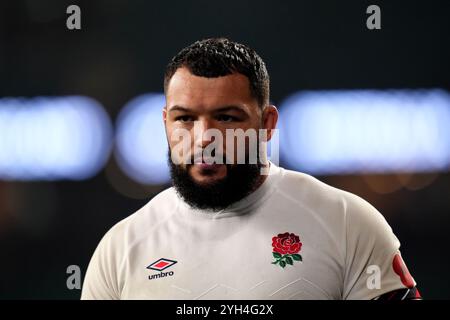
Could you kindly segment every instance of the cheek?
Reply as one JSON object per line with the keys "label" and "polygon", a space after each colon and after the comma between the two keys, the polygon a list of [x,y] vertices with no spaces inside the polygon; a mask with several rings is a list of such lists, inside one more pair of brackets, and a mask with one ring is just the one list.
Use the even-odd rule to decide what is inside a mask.
{"label": "cheek", "polygon": [[[234,156],[235,160],[241,157],[243,157],[250,152],[251,152],[256,154],[258,149],[259,137],[259,128],[250,127],[246,128],[240,128],[245,132],[249,129],[253,131],[252,135],[243,137],[235,137],[228,139],[234,141],[233,145],[229,144],[228,146],[226,138],[224,134],[224,144],[226,151]],[[244,141],[244,143],[241,142]]]}
{"label": "cheek", "polygon": [[170,148],[170,156],[175,164],[180,165],[185,168],[189,168],[188,164],[192,163],[192,158],[195,150],[194,145],[194,141],[192,131],[186,130],[179,130],[180,128],[176,126],[168,126],[166,131],[168,143]]}
{"label": "cheek", "polygon": [[180,130],[184,128],[171,124],[166,126],[166,133],[167,139],[171,148],[174,148],[176,145],[185,143],[186,144],[190,143],[191,139],[191,135],[189,131],[187,130]]}

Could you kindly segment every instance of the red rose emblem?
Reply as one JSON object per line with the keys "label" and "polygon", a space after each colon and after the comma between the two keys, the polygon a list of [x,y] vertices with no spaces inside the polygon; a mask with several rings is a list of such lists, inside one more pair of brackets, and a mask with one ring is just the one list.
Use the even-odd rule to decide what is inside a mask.
{"label": "red rose emblem", "polygon": [[292,265],[294,261],[302,261],[302,257],[299,253],[301,249],[302,245],[299,236],[293,233],[285,232],[277,235],[272,238],[273,256],[276,260],[271,264],[279,264],[283,269],[287,264]]}
{"label": "red rose emblem", "polygon": [[272,238],[272,241],[273,251],[282,254],[293,254],[298,253],[301,249],[302,244],[300,241],[300,237],[292,233],[291,233],[286,232],[282,234],[278,234],[278,236]]}

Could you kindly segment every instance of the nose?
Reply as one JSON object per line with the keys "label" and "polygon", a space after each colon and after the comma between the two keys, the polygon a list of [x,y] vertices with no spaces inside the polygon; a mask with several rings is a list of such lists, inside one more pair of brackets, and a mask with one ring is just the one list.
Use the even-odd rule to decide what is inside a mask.
{"label": "nose", "polygon": [[215,128],[213,123],[212,120],[208,119],[200,119],[194,122],[194,140],[195,146],[200,148],[202,149],[206,147],[212,142],[214,141],[214,139],[211,131],[208,130],[213,129]]}

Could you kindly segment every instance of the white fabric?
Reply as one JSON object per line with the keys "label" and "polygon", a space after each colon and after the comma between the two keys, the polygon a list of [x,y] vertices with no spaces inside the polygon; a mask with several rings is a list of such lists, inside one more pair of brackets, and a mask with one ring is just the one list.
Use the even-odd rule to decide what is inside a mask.
{"label": "white fabric", "polygon": [[[329,186],[306,174],[284,169],[271,163],[269,176],[257,190],[228,209],[218,213],[191,209],[177,194],[173,187],[160,193],[139,210],[110,229],[100,242],[90,262],[83,285],[82,299],[371,299],[387,292],[405,287],[392,267],[392,261],[401,245],[382,215],[367,202],[355,195]],[[294,261],[283,268],[278,264],[272,264],[275,259],[272,254],[272,237],[287,232],[300,236],[302,261]],[[149,276],[161,273],[146,267],[161,258],[175,260],[175,264],[162,271],[166,276],[149,280]],[[371,275],[368,271],[370,265],[376,265],[381,272],[380,289],[369,288],[367,284]]]}

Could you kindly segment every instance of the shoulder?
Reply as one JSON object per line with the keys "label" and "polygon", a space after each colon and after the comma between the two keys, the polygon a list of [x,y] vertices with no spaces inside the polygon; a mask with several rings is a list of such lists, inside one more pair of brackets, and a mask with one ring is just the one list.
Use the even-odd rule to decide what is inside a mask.
{"label": "shoulder", "polygon": [[154,225],[159,222],[168,218],[171,214],[175,212],[177,208],[177,201],[178,199],[175,191],[173,187],[166,189],[155,196],[142,207],[127,217],[115,224],[108,232],[111,234],[127,232],[125,230],[133,231],[137,231],[140,229],[145,229],[150,225]]}
{"label": "shoulder", "polygon": [[118,222],[110,228],[101,241],[101,245],[112,245],[118,249],[125,245],[129,245],[134,242],[139,240],[139,238],[148,233],[151,228],[170,218],[177,210],[178,198],[173,186],[159,193],[138,210],[122,220]]}
{"label": "shoulder", "polygon": [[357,195],[337,188],[329,185],[308,174],[285,169],[282,169],[282,178],[278,184],[278,190],[279,194],[287,199],[309,211],[314,215],[332,219],[338,219],[345,223],[346,227],[350,227],[356,230],[358,226],[363,229],[383,229],[383,231],[390,231],[390,228],[382,214],[372,205],[369,202]]}
{"label": "shoulder", "polygon": [[330,213],[343,212],[346,207],[346,201],[353,201],[353,195],[345,191],[331,186],[308,174],[286,169],[282,169],[281,174],[282,177],[277,184],[277,190],[279,195],[296,204],[304,209],[317,213],[323,212]]}
{"label": "shoulder", "polygon": [[144,206],[134,213],[114,225],[103,237],[97,247],[90,261],[86,274],[83,286],[82,299],[111,299],[120,298],[121,293],[124,283],[123,266],[131,249],[143,239],[148,236],[152,229],[166,219],[170,219],[171,215],[176,211],[177,197],[173,189],[169,188],[160,193],[152,199]]}

